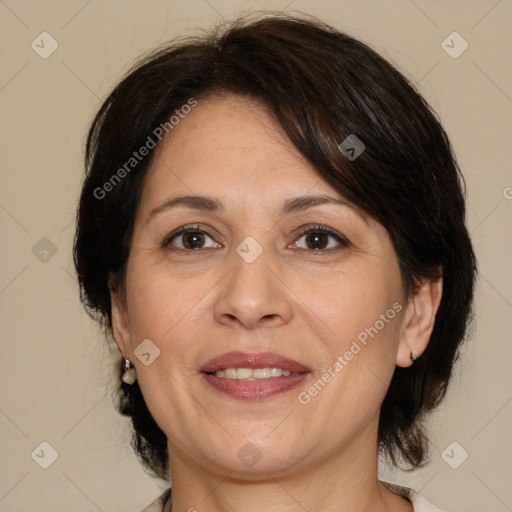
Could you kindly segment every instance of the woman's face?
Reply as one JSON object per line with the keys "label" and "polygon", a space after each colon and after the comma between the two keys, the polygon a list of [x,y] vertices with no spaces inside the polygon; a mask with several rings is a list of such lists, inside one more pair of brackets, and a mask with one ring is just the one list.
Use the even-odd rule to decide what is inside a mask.
{"label": "woman's face", "polygon": [[379,410],[396,364],[406,308],[397,259],[387,230],[344,200],[293,147],[277,122],[254,101],[230,96],[201,101],[172,131],[158,149],[147,176],[137,213],[124,290],[114,297],[114,330],[117,342],[136,367],[139,382],[151,414],[168,437],[170,456],[191,458],[202,466],[245,474],[272,471],[274,475],[312,467],[327,457],[353,450],[375,452]]}

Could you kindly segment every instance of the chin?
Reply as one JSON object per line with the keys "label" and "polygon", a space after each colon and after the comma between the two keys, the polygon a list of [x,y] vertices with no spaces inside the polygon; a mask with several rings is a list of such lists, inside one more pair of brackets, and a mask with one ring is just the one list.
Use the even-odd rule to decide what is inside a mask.
{"label": "chin", "polygon": [[214,451],[217,455],[213,462],[223,467],[224,471],[234,474],[230,476],[250,481],[268,479],[269,473],[273,475],[284,472],[297,464],[302,457],[298,448],[305,449],[300,439],[296,439],[287,432],[277,436],[275,432],[269,436],[272,429],[261,429],[260,423],[260,430],[255,430],[253,435],[234,435],[229,447],[222,445],[217,446]]}

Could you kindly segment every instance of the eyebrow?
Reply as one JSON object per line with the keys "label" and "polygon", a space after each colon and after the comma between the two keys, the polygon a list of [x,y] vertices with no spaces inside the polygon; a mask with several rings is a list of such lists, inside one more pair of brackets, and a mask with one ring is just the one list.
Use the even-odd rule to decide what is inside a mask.
{"label": "eyebrow", "polygon": [[[223,203],[216,198],[205,196],[188,195],[168,198],[152,210],[149,216],[150,219],[164,212],[177,207],[183,207],[200,211],[219,212],[224,209]],[[283,216],[287,215],[325,204],[329,204],[347,206],[351,206],[347,200],[323,195],[308,195],[287,199],[281,208],[280,215]]]}

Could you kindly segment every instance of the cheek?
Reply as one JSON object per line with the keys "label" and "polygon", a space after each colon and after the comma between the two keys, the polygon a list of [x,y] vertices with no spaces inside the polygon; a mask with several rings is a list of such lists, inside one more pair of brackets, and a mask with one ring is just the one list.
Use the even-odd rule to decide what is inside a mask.
{"label": "cheek", "polygon": [[173,378],[178,368],[184,369],[187,358],[187,348],[186,339],[179,335],[179,330],[186,321],[190,301],[184,290],[177,289],[166,275],[152,271],[141,271],[139,266],[138,271],[127,274],[127,301],[131,349],[139,383],[150,410],[158,410],[163,394],[153,392],[160,389],[173,389],[177,382]]}
{"label": "cheek", "polygon": [[381,298],[370,299],[367,295],[360,300],[348,300],[343,316],[333,316],[332,321],[336,331],[329,339],[328,351],[329,355],[324,367],[301,396],[301,403],[307,402],[325,418],[324,432],[338,432],[340,428],[339,418],[343,418],[348,423],[343,427],[348,435],[354,435],[367,424],[377,418],[395,368],[402,306],[399,301],[392,303]]}
{"label": "cheek", "polygon": [[[145,340],[149,340],[158,348],[154,349],[160,356],[148,367],[136,360],[136,369],[142,386],[150,392],[154,389],[170,389],[174,390],[170,395],[180,394],[181,389],[175,377],[182,379],[196,378],[199,347],[204,347],[209,329],[205,324],[211,316],[213,292],[219,277],[203,275],[185,276],[169,271],[168,267],[157,264],[132,266],[138,271],[127,274],[129,325],[133,352]],[[148,399],[165,400],[165,394],[157,393],[157,397],[148,397]]]}
{"label": "cheek", "polygon": [[[325,367],[337,376],[331,380],[336,382],[331,388],[333,394],[331,398],[338,404],[353,404],[355,411],[359,409],[358,401],[362,399],[369,401],[368,406],[372,408],[379,406],[395,368],[401,323],[405,307],[398,265],[385,269],[382,265],[371,267],[366,267],[364,272],[356,272],[348,273],[338,279],[334,276],[328,289],[322,296],[318,295],[318,310],[322,310],[321,321],[329,327],[329,335],[325,338],[330,361]],[[334,361],[338,361],[337,366],[333,368]]]}
{"label": "cheek", "polygon": [[168,344],[173,332],[179,330],[183,322],[187,323],[196,315],[213,284],[203,276],[199,278],[189,277],[185,278],[181,277],[175,272],[170,272],[162,265],[139,265],[135,262],[133,268],[137,268],[137,272],[133,272],[128,278],[128,303],[130,322],[130,327],[135,344],[145,338],[150,338],[157,344]]}
{"label": "cheek", "polygon": [[395,269],[386,270],[376,266],[368,267],[362,272],[353,271],[338,275],[332,275],[328,285],[320,288],[310,295],[310,301],[312,308],[330,329],[330,342],[343,348],[346,343],[357,338],[361,333],[361,339],[369,331],[376,335],[375,330],[380,334],[392,335],[385,337],[397,338],[399,322],[398,311],[404,308],[401,283],[398,273]]}
{"label": "cheek", "polygon": [[174,427],[168,423],[169,411],[173,411],[171,417],[185,418],[190,415],[190,397],[185,390],[191,378],[196,379],[197,373],[193,363],[197,357],[197,344],[191,342],[199,337],[201,321],[204,317],[208,291],[213,286],[209,281],[194,279],[181,280],[174,274],[164,272],[156,266],[149,271],[144,270],[141,266],[137,267],[137,271],[127,275],[128,303],[132,348],[135,352],[143,340],[150,340],[156,347],[158,355],[149,366],[134,358],[138,380],[147,405],[155,419],[164,431],[171,432]]}

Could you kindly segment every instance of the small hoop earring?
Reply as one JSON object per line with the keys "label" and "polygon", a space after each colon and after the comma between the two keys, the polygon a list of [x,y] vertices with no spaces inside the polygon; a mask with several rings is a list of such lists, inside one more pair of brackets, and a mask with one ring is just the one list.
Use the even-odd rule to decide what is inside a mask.
{"label": "small hoop earring", "polygon": [[125,356],[123,352],[124,370],[124,372],[122,376],[122,382],[130,386],[134,384],[137,379],[137,377],[135,369],[131,364],[131,362]]}
{"label": "small hoop earring", "polygon": [[418,355],[416,351],[411,351],[410,356],[410,358],[413,363],[418,359]]}

